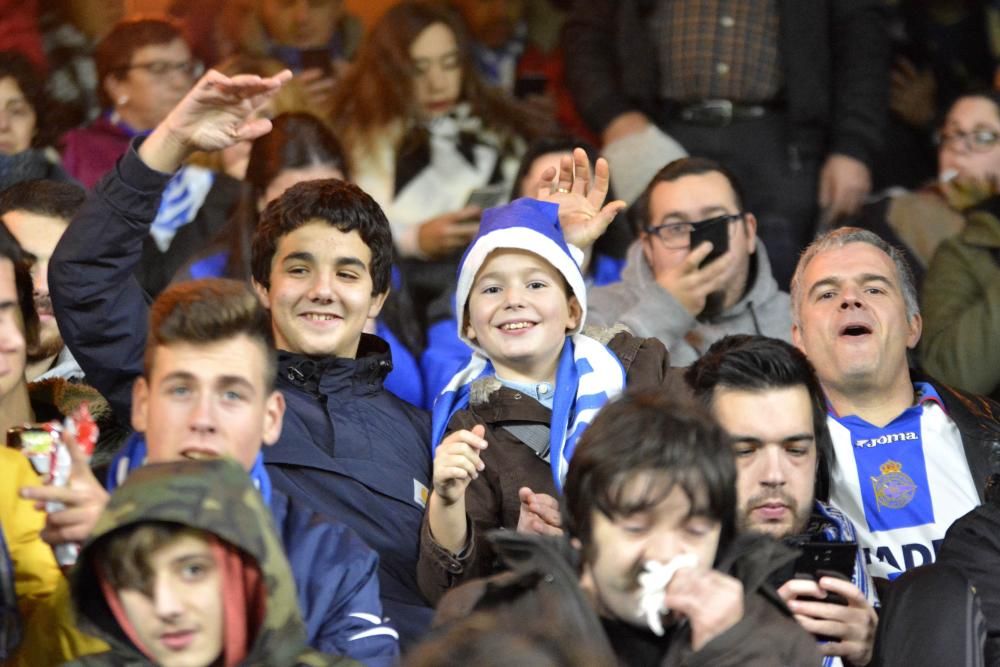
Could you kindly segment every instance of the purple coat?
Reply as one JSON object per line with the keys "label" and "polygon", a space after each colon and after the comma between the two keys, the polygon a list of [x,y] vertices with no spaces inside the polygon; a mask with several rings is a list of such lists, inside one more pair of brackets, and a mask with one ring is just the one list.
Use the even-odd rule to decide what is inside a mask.
{"label": "purple coat", "polygon": [[89,125],[68,131],[62,138],[62,162],[64,170],[88,189],[92,189],[104,174],[113,169],[117,160],[128,149],[131,138],[126,131],[110,122],[106,116],[101,116]]}

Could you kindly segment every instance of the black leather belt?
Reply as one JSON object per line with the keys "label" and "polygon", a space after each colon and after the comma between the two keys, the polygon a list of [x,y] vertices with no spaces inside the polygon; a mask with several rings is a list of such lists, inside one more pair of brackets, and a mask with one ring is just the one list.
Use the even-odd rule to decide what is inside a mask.
{"label": "black leather belt", "polygon": [[678,104],[673,106],[671,115],[677,119],[688,123],[707,126],[721,127],[730,125],[734,121],[760,119],[769,113],[774,108],[760,104],[744,104],[725,99],[713,99],[689,104]]}

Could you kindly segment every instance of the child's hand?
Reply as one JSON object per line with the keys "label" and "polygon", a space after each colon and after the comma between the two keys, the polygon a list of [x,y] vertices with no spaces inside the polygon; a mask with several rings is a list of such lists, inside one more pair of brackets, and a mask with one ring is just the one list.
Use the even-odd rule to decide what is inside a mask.
{"label": "child's hand", "polygon": [[558,500],[547,494],[535,493],[528,487],[519,488],[520,511],[517,532],[544,535],[562,535],[561,518]]}
{"label": "child's hand", "polygon": [[488,446],[484,437],[486,428],[482,425],[476,425],[470,430],[459,430],[448,435],[436,449],[433,467],[433,485],[435,494],[447,505],[451,505],[463,498],[466,489],[485,467],[479,453]]}
{"label": "child's hand", "polygon": [[619,200],[604,204],[610,184],[609,166],[606,159],[599,157],[594,168],[594,179],[591,178],[589,158],[583,149],[577,147],[571,156],[565,156],[561,159],[559,169],[550,166],[542,174],[539,181],[533,185],[533,197],[540,200],[555,203],[559,206],[558,216],[566,241],[582,250],[588,249],[604,232],[618,213],[626,207],[626,202]]}

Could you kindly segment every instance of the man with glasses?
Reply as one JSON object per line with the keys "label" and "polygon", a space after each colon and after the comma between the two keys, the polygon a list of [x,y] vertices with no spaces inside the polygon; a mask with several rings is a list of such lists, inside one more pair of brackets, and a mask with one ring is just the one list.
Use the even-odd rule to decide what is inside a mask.
{"label": "man with glasses", "polygon": [[[756,239],[757,221],[753,214],[743,210],[741,188],[727,168],[710,159],[691,157],[673,161],[658,172],[634,205],[633,215],[641,233],[629,250],[621,282],[589,290],[589,323],[607,326],[621,322],[639,336],[659,338],[671,352],[671,364],[689,366],[715,341],[729,334],[760,334],[790,341],[791,320],[789,295],[779,290],[763,245]],[[702,233],[718,240],[714,243],[697,240]]]}

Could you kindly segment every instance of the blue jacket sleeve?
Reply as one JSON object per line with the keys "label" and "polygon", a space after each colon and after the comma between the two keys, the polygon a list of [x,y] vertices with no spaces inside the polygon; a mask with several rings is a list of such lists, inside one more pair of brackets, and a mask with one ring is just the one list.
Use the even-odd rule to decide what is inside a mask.
{"label": "blue jacket sleeve", "polygon": [[158,172],[146,166],[136,152],[136,142],[93,190],[57,245],[49,265],[49,286],[55,314],[63,338],[86,374],[88,382],[106,397],[120,419],[130,422],[132,383],[142,372],[148,326],[147,317],[150,300],[132,274],[141,257],[143,242],[156,215],[161,195],[171,175]]}
{"label": "blue jacket sleeve", "polygon": [[370,667],[394,667],[399,657],[398,633],[383,616],[378,577],[378,555],[348,527],[299,505],[279,492],[273,492],[271,508],[282,538],[296,584],[300,609],[307,627],[309,646],[322,652],[346,656],[362,662]]}

